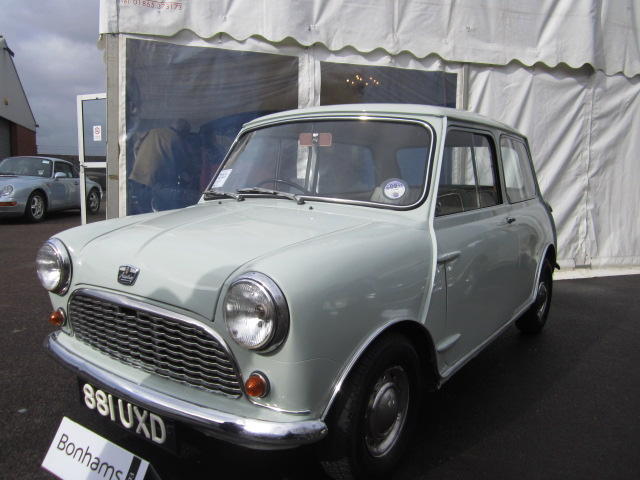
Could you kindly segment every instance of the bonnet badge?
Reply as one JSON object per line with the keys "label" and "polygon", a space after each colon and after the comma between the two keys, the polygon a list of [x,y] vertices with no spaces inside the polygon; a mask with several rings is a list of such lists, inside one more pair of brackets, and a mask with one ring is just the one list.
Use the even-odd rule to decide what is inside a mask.
{"label": "bonnet badge", "polygon": [[134,284],[136,280],[140,270],[139,268],[129,265],[120,265],[117,279],[119,283],[130,286]]}

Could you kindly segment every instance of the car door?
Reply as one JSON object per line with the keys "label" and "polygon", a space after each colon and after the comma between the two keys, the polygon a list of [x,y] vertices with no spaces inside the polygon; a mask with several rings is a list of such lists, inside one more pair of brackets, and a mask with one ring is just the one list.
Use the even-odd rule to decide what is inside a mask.
{"label": "car door", "polygon": [[512,315],[516,315],[525,307],[530,299],[536,279],[544,235],[543,226],[547,222],[545,207],[537,196],[536,184],[528,149],[525,142],[522,138],[511,135],[501,135],[500,140],[500,153],[505,189],[505,199],[510,205],[510,211],[509,215],[513,220],[511,227],[518,240],[518,268],[519,274],[514,280],[514,303]]}
{"label": "car door", "polygon": [[54,180],[52,188],[54,195],[54,200],[55,208],[70,208],[79,206],[78,195],[79,183],[79,179],[73,177],[73,171],[70,164],[66,163],[67,162],[56,161],[54,167]]}
{"label": "car door", "polygon": [[436,216],[434,220],[439,266],[444,268],[446,289],[446,334],[436,347],[450,367],[471,353],[509,320],[514,304],[512,296],[514,279],[517,275],[518,257],[517,237],[512,228],[509,215],[510,207],[503,198],[494,139],[489,132],[463,128],[454,128],[447,131],[436,202]]}
{"label": "car door", "polygon": [[70,165],[71,173],[73,180],[71,184],[70,192],[70,206],[73,208],[80,208],[81,200],[81,194],[79,173],[74,167]]}

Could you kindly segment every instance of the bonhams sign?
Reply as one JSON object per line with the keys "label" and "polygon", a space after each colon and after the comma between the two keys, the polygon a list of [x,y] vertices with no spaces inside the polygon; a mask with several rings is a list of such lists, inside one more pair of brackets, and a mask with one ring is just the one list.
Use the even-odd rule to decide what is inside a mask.
{"label": "bonhams sign", "polygon": [[69,419],[64,417],[50,446],[42,465],[46,469],[60,478],[67,480],[142,480],[149,466],[148,462],[127,451]]}

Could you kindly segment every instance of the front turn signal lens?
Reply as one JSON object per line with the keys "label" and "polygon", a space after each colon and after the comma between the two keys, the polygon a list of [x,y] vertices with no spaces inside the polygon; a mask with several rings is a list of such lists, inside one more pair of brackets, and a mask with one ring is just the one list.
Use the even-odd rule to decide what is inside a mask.
{"label": "front turn signal lens", "polygon": [[61,307],[59,309],[53,312],[49,315],[49,322],[55,326],[60,327],[64,325],[66,318],[64,311]]}
{"label": "front turn signal lens", "polygon": [[266,396],[269,391],[269,383],[266,377],[262,373],[258,372],[253,372],[247,379],[245,383],[245,390],[247,394],[252,397],[256,397],[260,398]]}

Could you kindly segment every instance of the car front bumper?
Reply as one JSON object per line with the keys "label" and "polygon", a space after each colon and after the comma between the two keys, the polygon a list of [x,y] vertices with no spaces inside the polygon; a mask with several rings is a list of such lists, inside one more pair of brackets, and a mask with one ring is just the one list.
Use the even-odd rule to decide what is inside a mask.
{"label": "car front bumper", "polygon": [[15,198],[0,197],[0,216],[19,216],[24,214],[25,210],[26,203]]}
{"label": "car front bumper", "polygon": [[75,354],[60,343],[57,338],[60,332],[54,332],[45,339],[45,347],[52,356],[79,376],[105,388],[129,401],[149,410],[182,423],[213,437],[236,444],[256,449],[274,450],[291,448],[320,441],[327,433],[326,424],[320,420],[306,420],[287,422],[266,421],[243,417],[194,404],[132,382],[103,369]]}

